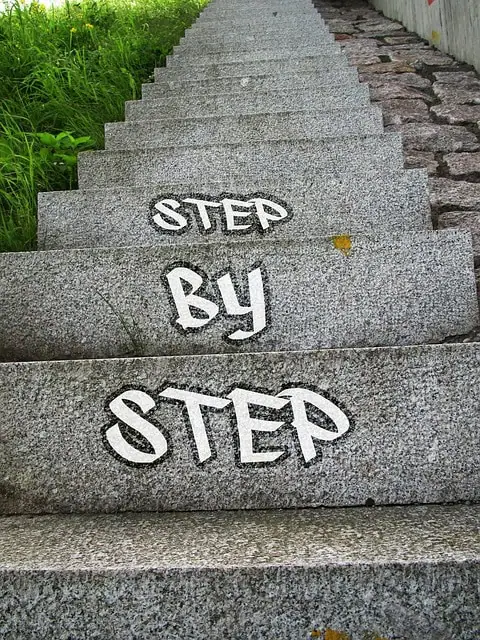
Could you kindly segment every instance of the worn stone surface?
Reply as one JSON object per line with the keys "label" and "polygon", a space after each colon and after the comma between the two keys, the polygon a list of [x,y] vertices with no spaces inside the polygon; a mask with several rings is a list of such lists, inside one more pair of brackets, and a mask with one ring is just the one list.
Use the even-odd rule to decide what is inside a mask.
{"label": "worn stone surface", "polygon": [[454,211],[450,212],[440,213],[438,216],[438,228],[443,229],[451,228],[464,229],[472,233],[474,257],[476,263],[480,263],[480,211]]}
{"label": "worn stone surface", "polygon": [[476,80],[472,80],[469,84],[464,83],[448,84],[437,82],[433,83],[433,90],[436,96],[441,100],[445,101],[450,104],[463,104],[480,105],[480,81]]}
{"label": "worn stone surface", "polygon": [[444,159],[450,174],[455,177],[459,177],[474,174],[480,174],[480,153],[457,153],[447,154]]}
{"label": "worn stone surface", "polygon": [[328,70],[321,72],[312,72],[278,75],[270,74],[230,77],[196,81],[169,80],[168,82],[156,82],[142,85],[142,98],[152,98],[180,93],[184,95],[239,93],[278,91],[282,89],[300,90],[336,85],[353,86],[358,84],[358,76],[356,68],[347,68]]}
{"label": "worn stone surface", "polygon": [[[141,189],[120,189],[56,192],[39,194],[38,229],[38,241],[40,249],[80,248],[84,247],[167,244],[190,244],[194,242],[214,242],[225,239],[225,221],[218,209],[210,208],[209,215],[212,222],[211,233],[203,233],[196,206],[187,207],[191,224],[186,233],[166,234],[156,225],[151,224],[151,205],[167,196],[181,200],[187,194],[203,194],[210,201],[219,201],[226,189],[239,200],[252,193],[252,183],[248,180],[220,183],[199,181],[194,184],[174,185],[163,184]],[[421,171],[404,171],[393,174],[380,170],[376,176],[358,176],[353,180],[342,177],[295,182],[291,180],[282,184],[265,181],[255,185],[257,190],[276,202],[283,202],[293,215],[288,222],[271,224],[266,233],[268,239],[293,238],[306,238],[312,235],[336,235],[358,233],[374,233],[431,228],[430,209],[425,173]],[[265,237],[254,213],[242,223],[251,225],[245,234],[227,236],[230,241],[243,240],[247,237]]]}
{"label": "worn stone surface", "polygon": [[415,168],[425,168],[429,175],[435,175],[437,171],[439,164],[435,158],[435,154],[431,152],[426,152],[406,151],[405,156],[405,167],[410,169]]}
{"label": "worn stone surface", "polygon": [[410,73],[384,73],[380,74],[368,73],[362,73],[360,77],[360,81],[368,83],[371,87],[375,88],[385,86],[389,86],[390,84],[399,85],[397,84],[404,85],[418,89],[429,89],[432,84],[430,80],[414,73]]}
{"label": "worn stone surface", "polygon": [[[325,238],[296,241],[225,243],[176,247],[124,248],[12,254],[1,254],[0,285],[0,359],[9,360],[121,357],[131,355],[172,355],[245,351],[277,351],[335,347],[398,345],[440,341],[448,336],[467,333],[478,324],[478,311],[473,279],[471,239],[467,233],[453,231],[413,233]],[[198,274],[185,291],[185,295],[203,282],[202,292],[217,305],[202,312],[203,327],[191,328],[190,314],[178,316],[183,297],[174,297],[166,275],[183,266],[189,269],[189,283],[193,274]],[[217,278],[226,275],[256,298],[256,313],[238,319],[238,302],[222,303]],[[11,323],[18,316],[23,322]]]}
{"label": "worn stone surface", "polygon": [[386,125],[409,123],[410,122],[422,122],[429,121],[429,114],[427,105],[421,100],[395,99],[393,100],[382,100],[381,106],[384,116],[384,121]]}
{"label": "worn stone surface", "polygon": [[460,181],[441,178],[434,178],[430,180],[430,197],[432,206],[441,209],[447,209],[454,211],[459,209],[464,210],[480,210],[480,183],[471,183],[464,181]]}
{"label": "worn stone surface", "polygon": [[240,37],[237,41],[223,38],[213,40],[208,37],[200,39],[183,39],[180,44],[173,48],[173,57],[186,57],[199,54],[206,55],[236,51],[249,52],[255,47],[261,50],[267,50],[278,49],[289,50],[293,53],[299,48],[307,46],[322,49],[326,48],[332,50],[339,49],[339,45],[335,43],[333,34],[328,33],[315,35],[309,34],[297,34],[290,32],[280,35],[274,31],[261,38],[261,43],[258,47],[258,36]]}
{"label": "worn stone surface", "polygon": [[264,640],[270,636],[290,640],[309,637],[314,629],[327,627],[341,630],[360,640],[373,630],[388,638],[473,640],[480,625],[477,584],[479,575],[478,507],[471,505],[372,509],[184,514],[126,514],[114,516],[15,517],[1,520],[1,610],[5,637],[32,640],[63,637],[114,640],[134,636],[139,640],[161,637],[168,640],[184,637]]}
{"label": "worn stone surface", "polygon": [[381,62],[374,64],[360,64],[358,67],[358,71],[361,73],[376,73],[380,74],[401,73],[408,72],[406,73],[411,73],[415,71],[415,67],[411,65],[407,64],[403,62]]}
{"label": "worn stone surface", "polygon": [[301,111],[232,116],[196,118],[147,120],[138,122],[108,123],[105,127],[105,149],[123,149],[152,148],[165,146],[184,145],[253,143],[271,140],[320,140],[325,138],[371,134],[381,134],[383,130],[381,109],[373,107],[332,110],[328,112],[306,112]]}
{"label": "worn stone surface", "polygon": [[115,186],[143,186],[168,182],[172,183],[201,180],[220,181],[239,179],[249,179],[253,190],[263,181],[310,180],[321,178],[375,174],[380,169],[387,171],[400,171],[403,167],[401,139],[397,133],[377,135],[336,138],[314,141],[274,141],[240,145],[169,147],[131,151],[110,151],[88,152],[79,155],[78,175],[80,188],[107,188]]}
{"label": "worn stone surface", "polygon": [[401,83],[392,82],[375,87],[372,87],[370,92],[372,100],[378,100],[376,101],[397,99],[404,100],[420,100],[427,103],[432,101],[428,95],[417,89],[405,85]]}
{"label": "worn stone surface", "polygon": [[448,104],[442,104],[444,103],[432,106],[431,110],[438,119],[445,120],[448,124],[459,125],[459,124],[474,123],[480,119],[480,105],[470,105]]}
{"label": "worn stone surface", "polygon": [[208,67],[184,67],[180,69],[155,68],[155,80],[161,82],[173,80],[187,81],[192,80],[196,81],[227,77],[245,77],[255,75],[272,74],[276,75],[324,71],[334,68],[347,68],[348,62],[345,56],[339,55],[324,56],[319,55],[311,57],[274,60],[267,60],[240,64],[236,63],[219,64]]}
{"label": "worn stone surface", "polygon": [[476,135],[462,127],[429,123],[397,125],[388,128],[388,130],[401,132],[404,146],[405,149],[410,150],[436,152],[442,152],[446,153],[460,151],[474,151],[480,148]]}
{"label": "worn stone surface", "polygon": [[456,71],[454,72],[434,72],[433,75],[436,81],[440,83],[451,84],[455,85],[462,84],[467,84],[473,81],[479,79],[475,71]]}
{"label": "worn stone surface", "polygon": [[240,51],[234,50],[229,52],[215,53],[204,55],[199,54],[171,56],[166,59],[167,68],[177,69],[178,67],[205,66],[221,64],[230,64],[234,63],[239,64],[267,60],[271,60],[288,59],[294,56],[299,58],[320,55],[340,55],[341,51],[335,43],[327,43],[320,47],[316,44],[311,44],[293,49],[284,47],[271,49],[258,48],[248,51]]}
{"label": "worn stone surface", "polygon": [[[365,505],[475,501],[480,499],[480,432],[477,428],[480,397],[480,344],[462,344],[380,349],[185,357],[14,364],[0,365],[2,413],[0,463],[0,513],[168,511]],[[147,415],[141,401],[130,395],[129,400],[157,433],[167,433],[166,452],[151,435],[145,435],[155,462],[129,464],[108,438],[115,421],[122,420],[121,431],[138,453],[150,450],[133,435],[146,432],[130,416],[109,404],[127,389],[139,389],[154,400]],[[172,391],[164,393],[167,389],[203,394],[202,415],[207,424],[205,440],[197,449],[183,399],[172,402]],[[300,427],[300,413],[294,413],[289,398],[304,398],[310,425]],[[243,415],[240,402],[247,401],[249,414],[268,421],[269,433]],[[261,452],[277,452],[276,461],[259,461]],[[253,437],[253,455],[241,433],[246,429]],[[223,407],[209,408],[212,398],[223,399]],[[227,397],[234,389],[263,394],[259,396],[235,393]],[[338,411],[321,403],[325,393]],[[387,318],[389,305],[386,298],[384,308]],[[308,428],[312,437],[301,435]],[[314,393],[302,396],[305,388]]]}
{"label": "worn stone surface", "polygon": [[[239,17],[228,18],[222,21],[198,21],[191,26],[189,32],[193,36],[209,33],[216,34],[223,25],[225,29],[253,31],[262,32],[265,28],[274,27],[279,31],[285,26],[291,29],[295,29],[297,33],[307,28],[324,28],[324,23],[318,14],[303,14],[293,15],[286,12],[273,18],[264,14],[257,17],[253,11],[250,15],[246,15]],[[333,28],[328,29],[333,32]]]}
{"label": "worn stone surface", "polygon": [[161,118],[187,118],[221,116],[229,116],[296,111],[329,111],[335,109],[348,109],[370,105],[368,87],[360,84],[356,86],[339,86],[311,88],[300,91],[288,88],[256,93],[252,92],[242,93],[183,96],[173,95],[157,98],[125,102],[125,120],[157,120]]}

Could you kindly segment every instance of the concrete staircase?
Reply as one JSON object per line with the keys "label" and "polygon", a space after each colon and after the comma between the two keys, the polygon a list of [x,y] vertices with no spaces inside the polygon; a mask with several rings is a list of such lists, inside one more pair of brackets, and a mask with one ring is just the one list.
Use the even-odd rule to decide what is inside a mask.
{"label": "concrete staircase", "polygon": [[0,255],[0,637],[10,639],[173,639],[295,640],[321,636],[333,640],[477,640],[480,636],[480,368],[480,345],[458,339],[479,324],[470,234],[457,231],[432,232],[425,171],[404,170],[400,137],[383,132],[381,114],[308,0],[213,0],[136,103],[126,103],[126,122],[106,124],[106,151],[82,154],[79,164],[80,191],[42,194],[39,199],[39,253]]}

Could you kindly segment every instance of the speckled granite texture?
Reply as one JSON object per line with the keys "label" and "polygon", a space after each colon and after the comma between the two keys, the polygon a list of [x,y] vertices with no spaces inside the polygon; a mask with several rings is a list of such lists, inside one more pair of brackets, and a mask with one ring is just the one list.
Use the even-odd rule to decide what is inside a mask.
{"label": "speckled granite texture", "polygon": [[[477,427],[480,398],[480,344],[362,350],[327,350],[323,352],[13,364],[0,365],[0,394],[2,410],[0,433],[0,513],[138,510],[169,510],[255,508],[432,502],[450,502],[480,499],[480,433]],[[233,388],[253,390],[273,396],[292,386],[314,390],[328,397],[347,414],[351,427],[342,437],[329,443],[315,438],[316,456],[307,467],[300,449],[290,405],[265,413],[265,408],[250,405],[250,415],[285,423],[274,433],[255,433],[254,450],[287,452],[274,464],[239,464],[238,423],[232,404],[221,410],[202,408],[213,456],[200,465],[184,404],[167,401],[158,394],[168,387],[195,391],[224,399]],[[154,411],[149,412],[154,425],[170,439],[167,453],[157,464],[132,467],[115,457],[103,441],[104,428],[116,421],[107,402],[126,388],[142,388],[154,398]],[[313,406],[307,403],[310,419],[317,425],[324,424],[320,413],[309,413]],[[328,422],[326,428],[335,431],[335,426]]]}
{"label": "speckled granite texture", "polygon": [[[441,341],[448,336],[467,333],[479,323],[470,236],[456,231],[431,232],[427,231],[371,237],[312,238],[299,243],[295,241],[226,243],[177,247],[96,249],[61,252],[6,254],[0,255],[0,360],[25,360],[231,352],[300,350],[326,347],[381,346]],[[217,315],[202,327],[184,330],[178,322],[179,312],[166,276],[185,267],[204,283],[195,295],[215,301]],[[255,325],[262,330],[244,339],[230,339],[239,331],[252,332],[255,326],[252,316],[227,313],[217,278],[230,274],[232,286],[246,307],[254,292],[264,319]],[[248,287],[247,274],[257,273],[255,286]],[[186,280],[185,295],[194,287]],[[12,318],[21,318],[21,322],[12,323]]]}
{"label": "speckled granite texture", "polygon": [[[271,225],[267,239],[309,237],[316,234],[331,235],[362,233],[377,234],[383,232],[428,229],[431,225],[426,173],[419,169],[394,173],[378,172],[375,177],[358,176],[355,181],[340,177],[325,180],[301,181],[280,185],[270,181],[257,182],[253,185],[247,180],[234,180],[223,183],[200,181],[188,184],[164,184],[141,188],[124,188],[44,193],[39,196],[38,242],[41,249],[57,249],[130,245],[135,246],[218,242],[225,237],[220,214],[213,207],[209,214],[216,225],[210,234],[202,234],[197,214],[187,233],[177,235],[161,233],[148,223],[152,202],[168,197],[184,199],[185,195],[199,194],[217,202],[226,189],[231,196],[243,201],[254,189],[277,202],[284,202],[294,215],[287,223]],[[229,241],[261,237],[257,225],[253,225],[254,218],[244,220],[244,224],[252,223],[249,233],[241,236],[229,236]]]}
{"label": "speckled granite texture", "polygon": [[189,637],[201,640],[264,640],[271,637],[292,640],[309,639],[311,629],[327,626],[350,633],[353,640],[364,640],[366,632],[410,640],[477,640],[480,623],[480,554],[479,507],[452,506],[314,511],[142,515],[66,517],[7,518],[0,521],[0,635],[7,640],[36,640],[40,638],[100,640],[178,640]]}

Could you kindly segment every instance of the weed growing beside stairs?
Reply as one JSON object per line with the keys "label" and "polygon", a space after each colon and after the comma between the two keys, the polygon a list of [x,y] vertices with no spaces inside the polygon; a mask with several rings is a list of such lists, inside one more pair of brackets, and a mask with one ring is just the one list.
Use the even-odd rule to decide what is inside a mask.
{"label": "weed growing beside stairs", "polygon": [[124,101],[140,98],[140,84],[149,79],[155,66],[161,66],[186,29],[195,19],[207,0],[90,0],[68,1],[61,8],[46,8],[35,1],[28,5],[19,0],[14,0],[0,16],[0,251],[21,251],[35,248],[36,224],[36,199],[38,191],[76,188],[76,157],[79,150],[103,148],[103,123],[123,119]]}

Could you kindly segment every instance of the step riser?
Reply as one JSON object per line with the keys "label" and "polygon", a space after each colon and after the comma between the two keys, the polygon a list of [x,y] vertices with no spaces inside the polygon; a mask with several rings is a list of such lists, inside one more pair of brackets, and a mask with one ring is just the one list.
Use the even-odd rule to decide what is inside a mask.
{"label": "step riser", "polygon": [[301,73],[293,75],[277,75],[249,76],[233,78],[226,78],[214,80],[190,81],[172,80],[168,82],[157,82],[142,85],[142,96],[146,99],[153,99],[172,94],[181,94],[185,96],[198,95],[205,95],[219,93],[228,93],[272,91],[283,89],[295,89],[299,90],[340,85],[358,86],[358,72],[352,68],[344,68],[333,72],[313,73]]}
{"label": "step riser", "polygon": [[183,67],[177,70],[164,68],[155,68],[155,80],[159,82],[169,80],[181,81],[211,79],[226,77],[244,77],[252,75],[261,75],[270,74],[274,75],[302,73],[307,72],[325,72],[332,69],[348,69],[348,59],[342,55],[333,55],[331,56],[317,56],[308,58],[253,62],[241,64],[234,63],[201,67]]}
{"label": "step riser", "polygon": [[154,150],[103,152],[89,152],[79,155],[78,175],[80,188],[108,188],[116,186],[145,186],[163,183],[176,183],[196,181],[230,182],[234,180],[251,180],[251,190],[256,191],[264,180],[316,180],[342,175],[346,180],[380,170],[397,172],[403,168],[401,138],[395,134],[384,134],[380,136],[370,136],[354,138],[339,138],[322,141],[292,142],[275,141],[250,145],[236,145],[193,147],[170,147]]}
{"label": "step riser", "polygon": [[381,134],[383,130],[382,112],[378,109],[369,107],[362,110],[347,110],[313,113],[284,113],[220,118],[212,117],[190,119],[148,121],[131,123],[109,123],[105,125],[105,146],[107,150],[150,148],[179,145],[228,144],[254,143],[271,140],[319,140],[327,138],[368,134]]}
{"label": "step riser", "polygon": [[368,86],[359,84],[355,86],[334,86],[311,90],[305,89],[301,91],[289,89],[259,93],[218,94],[199,96],[182,96],[178,94],[171,96],[126,102],[125,107],[125,120],[142,121],[157,120],[162,117],[179,118],[192,118],[218,116],[235,116],[253,114],[312,111],[329,112],[333,110],[354,109],[359,106],[370,106],[370,95]]}
{"label": "step riser", "polygon": [[173,48],[173,55],[203,55],[233,51],[242,51],[273,49],[283,48],[294,52],[299,48],[307,46],[314,46],[318,49],[330,46],[337,49],[332,34],[317,35],[312,38],[298,35],[293,32],[280,36],[276,32],[268,36],[263,36],[259,44],[258,38],[253,37],[225,41],[221,38],[207,38],[199,40],[188,40],[182,39],[180,44]]}
{"label": "step riser", "polygon": [[244,51],[234,51],[207,55],[195,54],[188,56],[182,55],[167,57],[166,62],[166,67],[174,69],[192,66],[196,67],[225,64],[239,64],[267,60],[298,59],[311,56],[324,55],[342,55],[340,48],[332,44],[327,44],[321,47],[313,46],[303,46],[294,51],[284,48],[264,49]]}
{"label": "step riser", "polygon": [[[0,365],[2,412],[0,461],[0,482],[9,489],[0,499],[0,511],[5,514],[62,512],[169,511],[364,505],[369,500],[376,504],[480,501],[480,433],[476,426],[480,396],[480,348],[477,344],[408,348],[230,356],[13,364]],[[150,456],[145,460],[145,447],[132,439],[132,434],[145,433],[149,428]],[[260,412],[271,432],[261,434],[249,417]],[[191,404],[201,402],[201,421],[185,412],[187,398]],[[148,422],[136,428],[126,403]],[[124,449],[127,436],[135,451]],[[301,418],[306,408],[309,418]],[[248,443],[253,430],[253,445]]]}
{"label": "step riser", "polygon": [[[242,236],[226,236],[224,230],[224,209],[209,209],[215,231],[206,234],[196,208],[190,208],[183,202],[187,195],[214,202],[222,201],[225,185],[199,183],[195,185],[165,185],[144,189],[46,193],[39,195],[38,226],[38,245],[42,250],[110,246],[138,246],[199,243],[225,240],[234,241],[260,237],[258,216],[243,220],[244,224],[251,224],[250,231]],[[312,184],[293,184],[289,187],[264,183],[261,192],[274,202],[281,202],[294,214],[288,223],[271,223],[266,232],[269,239],[306,238],[315,233],[321,235],[392,232],[431,228],[430,213],[426,174],[419,171],[409,171],[396,175],[379,175],[373,180],[359,179],[347,184],[339,180],[317,181]],[[167,198],[173,198],[181,205],[179,211],[192,211],[187,232],[167,233],[151,219],[152,205]],[[246,201],[251,193],[251,184],[229,184],[228,190],[234,200]]]}
{"label": "step riser", "polygon": [[[299,41],[292,43],[286,43],[281,40],[272,40],[256,46],[251,43],[223,44],[211,43],[210,47],[206,47],[203,43],[193,43],[188,47],[174,47],[173,54],[166,61],[178,64],[192,64],[191,58],[200,57],[211,60],[208,64],[215,64],[219,62],[228,62],[225,56],[238,58],[241,56],[240,62],[246,61],[255,53],[259,59],[282,57],[298,57],[302,55],[317,55],[323,53],[341,53],[340,46],[336,43],[328,41],[311,42]],[[306,49],[308,53],[301,53]]]}
{"label": "step riser", "polygon": [[207,31],[192,32],[191,28],[186,30],[184,37],[180,41],[180,46],[199,44],[212,44],[216,43],[224,45],[229,43],[234,44],[240,44],[244,43],[256,45],[273,40],[288,44],[294,41],[299,41],[310,44],[317,42],[335,42],[334,35],[327,28],[317,25],[304,26],[301,31],[294,27],[288,25],[284,25],[280,28],[266,24],[264,24],[259,27],[254,26],[240,27],[231,32]]}
{"label": "step riser", "polygon": [[306,29],[313,29],[328,30],[324,23],[318,15],[285,15],[274,17],[259,16],[258,19],[251,16],[242,17],[231,19],[217,20],[209,22],[198,21],[188,29],[188,34],[215,33],[231,29],[237,31],[247,31],[254,30],[259,33],[264,27],[280,31],[285,27],[301,32]]}
{"label": "step riser", "polygon": [[[478,315],[470,233],[448,232],[418,232],[396,236],[320,238],[302,241],[225,243],[184,247],[128,248],[2,255],[0,337],[0,359],[5,361],[46,359],[121,357],[132,355],[179,355],[197,353],[241,352],[428,343],[471,331],[477,325]],[[12,323],[11,318],[22,318],[22,323]],[[191,290],[198,291],[195,298],[188,297]],[[238,288],[248,296],[244,302]]]}

